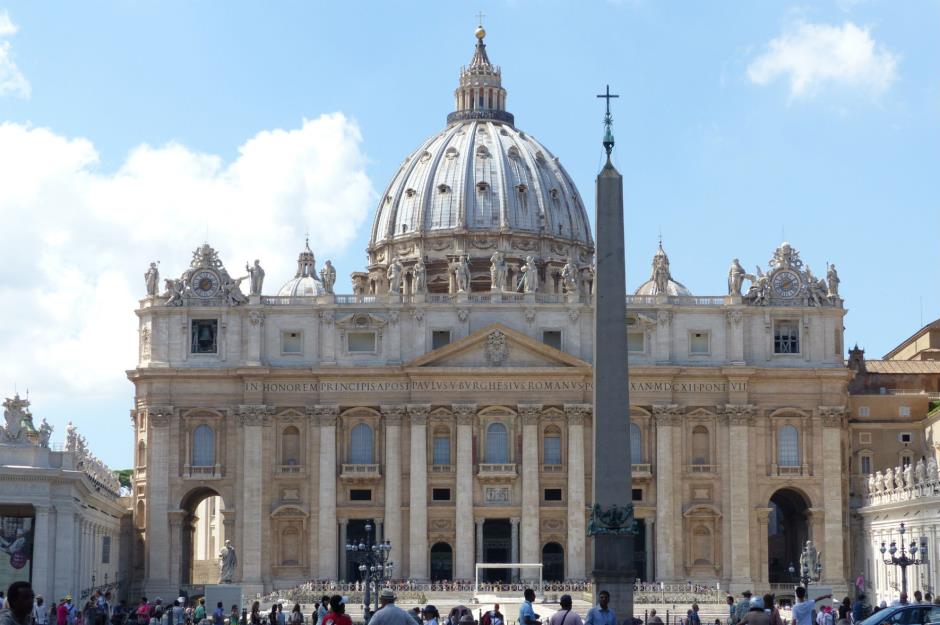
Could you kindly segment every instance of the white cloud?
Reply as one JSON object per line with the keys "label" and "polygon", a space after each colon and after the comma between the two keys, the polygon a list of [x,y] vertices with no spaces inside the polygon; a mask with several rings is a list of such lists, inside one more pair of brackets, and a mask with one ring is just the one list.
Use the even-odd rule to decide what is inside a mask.
{"label": "white cloud", "polygon": [[107,399],[125,396],[131,389],[122,372],[137,362],[137,320],[133,312],[144,293],[143,273],[151,260],[160,260],[163,277],[179,276],[209,229],[209,240],[234,276],[242,275],[245,262],[259,257],[267,272],[266,292],[293,276],[294,264],[308,226],[312,246],[321,260],[346,250],[377,196],[366,174],[358,126],[339,113],[304,122],[299,129],[262,131],[243,144],[235,161],[226,164],[220,156],[196,152],[178,143],[155,148],[144,144],[134,149],[115,173],[98,171],[99,155],[90,140],[60,136],[49,129],[0,123],[0,219],[6,236],[0,252],[0,302],[0,386],[11,390],[14,382],[31,389],[46,398]]}
{"label": "white cloud", "polygon": [[895,80],[899,57],[873,39],[869,31],[848,21],[841,26],[796,22],[785,29],[780,36],[770,41],[765,51],[749,65],[747,72],[750,80],[757,85],[766,85],[781,77],[789,80],[789,92],[792,99],[811,98],[826,87],[843,87],[878,95],[886,91]]}
{"label": "white cloud", "polygon": [[31,88],[30,84],[13,60],[11,52],[11,44],[3,39],[15,35],[18,31],[18,26],[13,23],[6,10],[0,10],[0,97],[9,94],[16,95],[27,99],[31,93]]}

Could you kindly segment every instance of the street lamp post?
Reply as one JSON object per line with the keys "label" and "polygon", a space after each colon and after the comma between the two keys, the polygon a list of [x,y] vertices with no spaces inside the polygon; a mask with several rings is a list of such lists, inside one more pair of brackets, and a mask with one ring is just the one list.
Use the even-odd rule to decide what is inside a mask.
{"label": "street lamp post", "polygon": [[394,563],[388,560],[390,554],[391,546],[390,541],[375,542],[372,537],[373,524],[367,522],[365,526],[366,538],[358,543],[350,543],[345,546],[347,553],[359,564],[357,568],[363,578],[364,584],[364,617],[367,623],[371,616],[370,606],[373,599],[375,604],[375,611],[378,611],[378,600],[379,590],[382,582],[391,578],[394,567]]}
{"label": "street lamp post", "polygon": [[[901,546],[899,551],[896,541],[892,540],[889,547],[882,541],[880,551],[884,559],[885,564],[900,567],[901,571],[902,586],[901,591],[907,594],[907,567],[927,564],[928,542],[926,537],[922,536],[919,541],[912,539],[909,545],[909,553],[906,549],[904,544],[906,529],[905,525],[902,521],[899,528]],[[885,556],[887,552],[891,557]]]}

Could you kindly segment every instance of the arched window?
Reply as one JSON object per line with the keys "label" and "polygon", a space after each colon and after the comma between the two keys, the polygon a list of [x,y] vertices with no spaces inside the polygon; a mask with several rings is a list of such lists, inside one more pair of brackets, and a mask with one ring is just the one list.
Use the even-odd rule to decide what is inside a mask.
{"label": "arched window", "polygon": [[368,424],[360,423],[351,430],[350,464],[373,464],[373,433],[372,429]]}
{"label": "arched window", "polygon": [[451,460],[450,435],[446,429],[437,429],[434,434],[432,456],[434,465],[451,465]]}
{"label": "arched window", "polygon": [[786,467],[800,467],[798,430],[792,425],[783,425],[778,432],[778,458],[777,462],[779,466]]}
{"label": "arched window", "polygon": [[561,431],[556,427],[552,426],[545,429],[543,440],[543,463],[546,465],[562,465],[561,439]]}
{"label": "arched window", "polygon": [[501,423],[491,423],[487,429],[486,436],[485,459],[486,463],[491,464],[507,464],[509,460],[508,434],[506,426]]}
{"label": "arched window", "polygon": [[639,464],[644,462],[643,457],[643,448],[642,433],[638,425],[634,423],[630,423],[630,442],[631,464]]}
{"label": "arched window", "polygon": [[194,429],[193,436],[192,461],[191,465],[195,467],[212,467],[215,463],[214,434],[213,428],[208,425],[199,425]]}
{"label": "arched window", "polygon": [[300,465],[300,433],[297,427],[293,426],[287,426],[282,433],[282,441],[281,450],[282,454],[281,465]]}
{"label": "arched window", "polygon": [[137,467],[144,467],[146,464],[146,443],[142,440],[138,443],[137,454]]}
{"label": "arched window", "polygon": [[146,525],[146,509],[144,500],[139,500],[137,504],[136,525],[139,528],[144,528]]}
{"label": "arched window", "polygon": [[692,433],[692,457],[691,464],[696,465],[710,465],[710,442],[708,429],[702,425],[694,426]]}

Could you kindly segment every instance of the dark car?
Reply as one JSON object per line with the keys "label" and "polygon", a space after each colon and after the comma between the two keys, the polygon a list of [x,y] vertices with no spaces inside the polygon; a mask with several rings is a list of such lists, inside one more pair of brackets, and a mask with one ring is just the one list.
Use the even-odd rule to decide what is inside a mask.
{"label": "dark car", "polygon": [[920,604],[905,605],[889,607],[878,611],[855,625],[924,625],[936,623],[940,623],[940,605]]}

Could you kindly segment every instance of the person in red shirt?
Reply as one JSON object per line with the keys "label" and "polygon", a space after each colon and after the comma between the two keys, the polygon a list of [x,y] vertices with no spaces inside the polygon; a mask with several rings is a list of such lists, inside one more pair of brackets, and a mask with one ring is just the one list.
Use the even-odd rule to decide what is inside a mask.
{"label": "person in red shirt", "polygon": [[322,625],[353,625],[351,617],[345,613],[345,599],[339,595],[333,595],[330,599],[330,611],[325,615]]}

